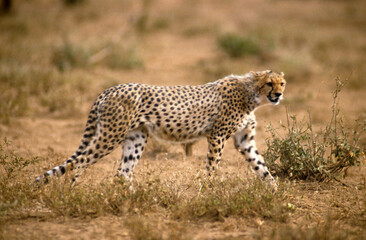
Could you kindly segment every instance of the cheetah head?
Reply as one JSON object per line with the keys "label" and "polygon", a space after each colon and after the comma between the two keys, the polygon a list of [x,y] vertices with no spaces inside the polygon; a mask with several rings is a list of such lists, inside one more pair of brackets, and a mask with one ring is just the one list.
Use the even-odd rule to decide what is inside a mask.
{"label": "cheetah head", "polygon": [[283,95],[285,88],[286,84],[286,80],[284,78],[284,73],[277,73],[270,70],[266,70],[266,71],[255,72],[251,72],[256,83],[256,88],[259,98],[258,97],[260,105],[261,104],[270,103],[276,105],[283,99]]}

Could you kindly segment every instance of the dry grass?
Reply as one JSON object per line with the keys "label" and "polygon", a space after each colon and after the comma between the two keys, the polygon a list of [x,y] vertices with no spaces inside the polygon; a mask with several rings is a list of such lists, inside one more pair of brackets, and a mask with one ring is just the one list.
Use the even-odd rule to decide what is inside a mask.
{"label": "dry grass", "polygon": [[[105,181],[97,185],[88,186],[82,185],[70,188],[70,179],[67,175],[64,179],[56,179],[49,185],[40,187],[30,184],[31,180],[26,176],[21,174],[28,165],[37,163],[36,157],[25,159],[15,154],[13,150],[5,149],[1,146],[1,171],[7,174],[2,174],[1,181],[1,195],[3,204],[1,210],[2,221],[5,221],[23,212],[23,217],[27,216],[27,209],[33,209],[37,207],[43,210],[33,212],[33,215],[41,214],[45,211],[52,216],[84,217],[89,216],[94,217],[106,215],[136,215],[162,211],[172,219],[191,220],[206,219],[212,221],[223,219],[232,216],[257,216],[268,219],[285,219],[286,207],[282,201],[286,201],[285,187],[274,193],[266,184],[259,180],[246,180],[237,175],[232,175],[225,178],[216,178],[208,180],[207,176],[199,176],[194,180],[190,182],[187,188],[185,183],[174,182],[175,179],[164,179],[157,175],[153,175],[149,177],[143,177],[142,181],[133,183],[133,190],[131,190],[130,185],[119,179],[114,179],[113,182]],[[187,191],[181,191],[184,187]]]}
{"label": "dry grass", "polygon": [[[23,173],[27,168],[37,163],[34,156],[29,159],[21,157],[10,146],[1,148],[2,163],[1,170],[12,174],[2,174],[0,189],[1,194],[0,221],[3,227],[2,231],[24,219],[41,219],[46,222],[56,218],[90,219],[115,216],[124,218],[128,234],[134,239],[169,239],[173,237],[180,239],[190,239],[193,233],[180,225],[184,223],[192,224],[234,221],[230,229],[242,229],[236,219],[246,219],[247,226],[261,225],[265,222],[276,227],[271,232],[266,226],[253,233],[252,238],[260,236],[266,238],[270,236],[279,239],[287,238],[292,239],[301,239],[305,236],[309,239],[332,239],[357,238],[366,232],[356,230],[366,226],[366,213],[365,208],[366,202],[364,186],[360,186],[355,189],[329,185],[315,185],[309,186],[305,183],[280,182],[279,189],[275,192],[262,181],[255,178],[242,177],[243,170],[223,176],[217,176],[210,179],[201,170],[196,170],[196,175],[193,179],[189,172],[179,177],[192,179],[180,181],[176,174],[167,178],[149,170],[140,174],[139,181],[133,183],[134,190],[130,190],[130,185],[118,179],[105,180],[97,184],[82,184],[70,188],[71,176],[53,180],[49,185],[39,187],[29,184],[33,179]],[[330,196],[323,199],[317,210],[323,212],[325,219],[308,210],[309,204],[316,204],[318,194],[323,191]],[[307,228],[294,226],[290,223],[304,213],[308,216],[303,220],[305,225],[310,224]],[[155,219],[156,214],[169,222],[165,223]],[[312,226],[311,222],[315,220],[320,221],[319,226]],[[300,197],[304,192],[304,188],[308,188],[307,195]],[[333,196],[331,194],[342,194],[342,198]],[[228,226],[223,223],[223,231]]]}

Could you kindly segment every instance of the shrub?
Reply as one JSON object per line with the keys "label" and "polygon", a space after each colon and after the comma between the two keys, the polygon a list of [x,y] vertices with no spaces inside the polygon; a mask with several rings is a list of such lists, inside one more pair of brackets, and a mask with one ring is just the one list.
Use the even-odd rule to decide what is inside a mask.
{"label": "shrub", "polygon": [[217,42],[219,47],[225,51],[229,56],[233,58],[237,58],[241,57],[245,55],[259,55],[261,52],[261,47],[255,41],[251,39],[237,34],[229,33],[230,34],[225,34],[218,37]]}
{"label": "shrub", "polygon": [[9,147],[10,141],[6,138],[4,138],[0,144],[0,172],[2,172],[0,176],[1,182],[4,183],[13,178],[14,178],[14,173],[16,173],[22,170],[29,165],[38,162],[38,157],[33,157],[29,159],[25,159],[14,152],[13,150],[9,149]]}
{"label": "shrub", "polygon": [[293,179],[324,181],[329,181],[333,179],[339,181],[339,177],[341,177],[349,167],[360,164],[360,157],[364,155],[364,151],[358,144],[361,135],[366,129],[366,122],[356,121],[356,128],[353,130],[346,129],[342,119],[339,115],[339,110],[337,105],[338,95],[345,83],[337,79],[336,82],[336,89],[333,93],[333,101],[331,118],[325,128],[316,133],[313,127],[310,116],[307,123],[298,123],[296,116],[289,116],[287,113],[287,124],[280,126],[287,132],[283,138],[272,126],[268,125],[268,130],[271,134],[271,139],[266,140],[268,148],[264,155],[267,160],[268,167],[278,176]]}
{"label": "shrub", "polygon": [[86,50],[81,47],[66,41],[60,46],[55,49],[52,56],[51,61],[57,68],[59,71],[63,72],[70,69],[80,67],[84,67],[87,65],[90,54]]}
{"label": "shrub", "polygon": [[27,166],[34,164],[38,162],[39,158],[33,156],[29,158],[24,158],[17,154],[14,150],[10,149],[10,141],[5,137],[0,143],[0,229],[1,231],[1,226],[5,220],[8,213],[14,210],[18,210],[22,207],[30,206],[33,194],[30,186],[23,181],[19,181],[20,176],[25,177],[21,174]]}

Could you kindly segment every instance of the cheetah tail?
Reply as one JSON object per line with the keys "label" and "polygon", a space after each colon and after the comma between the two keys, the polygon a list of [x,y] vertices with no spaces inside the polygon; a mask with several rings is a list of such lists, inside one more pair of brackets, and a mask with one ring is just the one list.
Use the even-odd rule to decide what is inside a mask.
{"label": "cheetah tail", "polygon": [[54,168],[47,171],[44,174],[37,177],[34,183],[37,184],[45,184],[49,182],[50,178],[51,178],[54,176],[60,176],[66,173],[67,170],[72,170],[73,168],[74,163],[71,161],[69,160],[65,162],[65,163],[55,167]]}
{"label": "cheetah tail", "polygon": [[68,170],[73,170],[78,163],[77,158],[82,155],[85,150],[89,145],[91,140],[96,133],[97,125],[97,110],[99,102],[97,100],[91,108],[88,118],[83,136],[80,144],[78,148],[74,154],[66,161],[62,164],[51,169],[47,171],[42,175],[38,176],[35,181],[35,184],[39,184],[48,183],[50,178],[54,176],[61,176],[65,174]]}

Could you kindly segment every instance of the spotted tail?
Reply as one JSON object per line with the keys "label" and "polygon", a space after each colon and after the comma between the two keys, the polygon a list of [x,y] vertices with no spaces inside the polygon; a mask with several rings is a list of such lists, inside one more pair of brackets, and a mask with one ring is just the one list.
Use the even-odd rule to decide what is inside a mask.
{"label": "spotted tail", "polygon": [[[97,110],[99,102],[100,101],[96,101],[92,107],[89,114],[85,129],[84,134],[79,147],[73,155],[66,161],[62,164],[51,169],[47,171],[43,174],[37,177],[35,181],[37,183],[46,183],[54,176],[60,176],[64,175],[67,171],[75,169],[78,162],[77,158],[85,152],[85,150],[89,145],[93,137],[96,133],[97,125]],[[103,98],[102,94],[99,98]]]}

